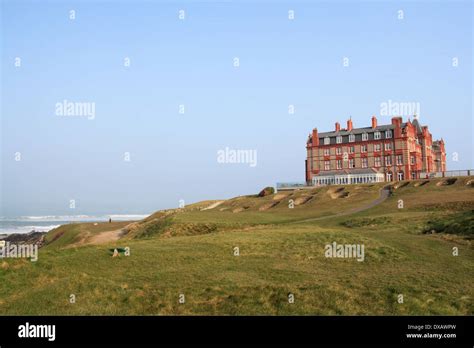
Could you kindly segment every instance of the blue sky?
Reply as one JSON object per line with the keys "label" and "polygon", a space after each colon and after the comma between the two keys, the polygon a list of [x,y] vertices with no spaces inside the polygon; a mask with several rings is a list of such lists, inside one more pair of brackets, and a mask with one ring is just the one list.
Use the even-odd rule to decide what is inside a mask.
{"label": "blue sky", "polygon": [[[75,214],[140,213],[176,207],[181,199],[187,203],[253,193],[278,181],[304,181],[305,142],[308,134],[315,126],[321,131],[333,130],[335,120],[343,124],[351,116],[355,127],[368,126],[372,115],[378,115],[379,123],[390,123],[390,116],[380,116],[380,104],[387,101],[420,103],[420,123],[428,125],[435,139],[445,138],[449,169],[473,168],[472,81],[472,1],[442,2],[415,1],[411,2],[312,2],[258,1],[254,2],[93,1],[2,1],[1,50],[2,125],[1,170],[2,216]],[[95,103],[96,111],[93,121],[83,117],[62,117],[55,114],[55,104],[64,100]],[[217,151],[227,148],[257,150],[258,165],[217,163]],[[180,9],[186,10],[185,21],[177,18]],[[288,10],[295,10],[295,20],[288,20]],[[240,67],[233,67],[234,56],[240,59]],[[289,104],[295,105],[295,114],[288,114]],[[123,161],[125,151],[130,153],[130,162]],[[76,208],[71,212],[70,199],[76,200]],[[125,57],[130,57],[130,67],[123,66]],[[178,113],[180,103],[185,106],[185,114]],[[21,67],[14,66],[16,57],[21,58]],[[69,19],[70,10],[75,10],[76,19]],[[343,57],[349,58],[349,66],[343,67]],[[452,152],[458,153],[458,161],[452,161]],[[21,161],[15,161],[16,152],[21,152]],[[458,59],[459,65],[453,68],[453,57]]]}

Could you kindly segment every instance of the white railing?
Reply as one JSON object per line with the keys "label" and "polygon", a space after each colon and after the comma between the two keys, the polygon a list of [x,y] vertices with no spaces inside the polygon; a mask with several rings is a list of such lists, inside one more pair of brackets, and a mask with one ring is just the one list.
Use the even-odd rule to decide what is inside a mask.
{"label": "white railing", "polygon": [[456,170],[440,172],[434,172],[428,173],[424,172],[420,173],[420,179],[429,178],[435,178],[450,177],[465,176],[469,176],[474,175],[474,169],[468,169],[466,170]]}
{"label": "white railing", "polygon": [[291,190],[309,188],[314,188],[314,187],[305,182],[288,182],[284,183],[276,183],[276,187],[277,191],[280,190]]}

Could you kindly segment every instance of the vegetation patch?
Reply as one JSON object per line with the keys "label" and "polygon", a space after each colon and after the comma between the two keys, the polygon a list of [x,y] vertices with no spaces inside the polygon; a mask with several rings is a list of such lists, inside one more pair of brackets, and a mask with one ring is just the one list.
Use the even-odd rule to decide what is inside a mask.
{"label": "vegetation patch", "polygon": [[243,207],[238,207],[232,210],[233,213],[238,213],[243,211],[249,209],[249,206],[241,206]]}
{"label": "vegetation patch", "polygon": [[416,207],[422,210],[434,210],[453,211],[466,210],[470,210],[474,208],[474,202],[472,201],[456,201],[452,202],[448,202],[430,203],[419,205]]}
{"label": "vegetation patch", "polygon": [[280,201],[275,201],[277,202],[272,202],[262,205],[264,206],[259,207],[259,211],[264,211],[274,207],[279,204]]}
{"label": "vegetation patch", "polygon": [[190,236],[197,235],[207,234],[217,232],[219,228],[217,224],[213,223],[175,223],[177,224],[172,224],[165,229],[162,237]]}
{"label": "vegetation patch", "polygon": [[448,178],[448,179],[441,181],[436,184],[438,186],[448,186],[454,184],[457,180],[457,178]]}
{"label": "vegetation patch", "polygon": [[158,235],[164,234],[167,228],[173,224],[173,216],[165,216],[152,220],[140,226],[138,230],[134,232],[134,238],[149,238]]}
{"label": "vegetation patch", "polygon": [[474,210],[473,210],[447,215],[433,219],[428,221],[423,231],[424,234],[433,233],[440,233],[453,234],[462,236],[466,239],[470,240],[474,239]]}
{"label": "vegetation patch", "polygon": [[409,182],[407,181],[405,182],[400,182],[394,185],[393,188],[395,189],[399,189],[407,186],[408,184],[409,186]]}
{"label": "vegetation patch", "polygon": [[[47,239],[52,243],[40,249],[38,262],[21,259],[0,260],[0,306],[2,315],[422,315],[473,315],[474,252],[471,241],[463,237],[472,238],[474,202],[471,188],[465,185],[470,178],[458,179],[455,185],[439,186],[432,184],[417,189],[411,184],[380,203],[372,205],[386,183],[377,183],[371,188],[367,185],[337,186],[294,191],[273,208],[265,212],[258,211],[259,207],[275,201],[273,195],[266,197],[244,196],[225,201],[214,209],[199,211],[218,201],[208,201],[183,208],[158,212],[141,221],[127,222],[67,224],[47,234]],[[352,258],[327,258],[324,253],[325,245],[333,243],[364,246],[364,262]],[[86,244],[91,239],[122,230],[128,231],[124,238],[97,245]],[[109,248],[130,247],[131,256],[110,257]],[[285,200],[314,197],[307,203],[289,210]],[[78,294],[82,300],[71,306],[63,297],[73,293]],[[331,199],[328,190],[338,193],[350,192],[348,199]],[[462,257],[452,257],[451,248],[461,245],[469,245],[461,250]],[[179,304],[176,297],[181,293],[186,294],[186,305]],[[242,214],[232,214],[232,209],[248,207]],[[404,294],[405,303],[401,306],[397,300],[398,294]],[[404,199],[404,209],[397,209],[397,199]],[[294,304],[287,303],[290,292],[297,299]],[[233,251],[237,245],[240,254],[237,258]],[[358,212],[364,205],[370,208]],[[447,178],[430,181],[436,183]]]}
{"label": "vegetation patch", "polygon": [[345,198],[349,196],[349,192],[345,190],[345,187],[341,187],[337,188],[332,188],[327,191],[327,192],[333,200],[334,199],[341,198]]}
{"label": "vegetation patch", "polygon": [[72,244],[76,242],[80,239],[80,233],[81,231],[80,224],[66,224],[68,225],[63,225],[59,227],[48,232],[45,239],[47,247],[48,246],[60,248]]}
{"label": "vegetation patch", "polygon": [[272,187],[265,187],[264,189],[259,192],[258,197],[262,197],[271,195],[275,193],[275,189]]}
{"label": "vegetation patch", "polygon": [[294,203],[296,206],[305,204],[310,201],[313,197],[311,196],[304,196],[297,198],[294,202]]}
{"label": "vegetation patch", "polygon": [[285,194],[283,194],[279,193],[281,194],[276,194],[273,198],[273,200],[281,200],[287,197],[289,195]]}
{"label": "vegetation patch", "polygon": [[391,222],[391,218],[387,217],[377,217],[375,218],[359,218],[351,219],[340,222],[340,225],[350,228],[369,227],[373,227],[386,224],[390,222]]}

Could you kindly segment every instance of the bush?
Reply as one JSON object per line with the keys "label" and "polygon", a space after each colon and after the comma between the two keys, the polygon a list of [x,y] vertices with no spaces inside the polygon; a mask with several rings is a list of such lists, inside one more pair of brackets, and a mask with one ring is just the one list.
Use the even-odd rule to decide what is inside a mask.
{"label": "bush", "polygon": [[428,221],[424,229],[423,228],[423,233],[443,233],[461,235],[468,239],[474,239],[474,210],[470,210],[464,212],[448,215]]}
{"label": "bush", "polygon": [[155,235],[163,234],[166,230],[168,228],[173,224],[173,218],[170,216],[166,216],[150,221],[144,224],[143,225],[134,238],[146,238],[151,237]]}
{"label": "bush", "polygon": [[265,187],[264,189],[259,192],[258,197],[262,197],[274,194],[275,192],[274,188],[272,187]]}
{"label": "bush", "polygon": [[365,227],[371,227],[385,224],[390,222],[392,220],[388,217],[378,217],[376,218],[361,218],[351,219],[344,221],[341,222],[340,225],[350,228]]}

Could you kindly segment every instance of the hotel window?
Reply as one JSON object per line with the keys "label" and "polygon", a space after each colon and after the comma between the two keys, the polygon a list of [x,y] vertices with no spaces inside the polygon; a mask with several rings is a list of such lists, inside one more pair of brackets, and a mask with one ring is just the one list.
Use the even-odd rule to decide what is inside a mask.
{"label": "hotel window", "polygon": [[374,157],[375,161],[375,167],[380,167],[381,165],[381,157],[377,156],[378,157]]}
{"label": "hotel window", "polygon": [[354,153],[355,151],[355,147],[354,146],[350,146],[349,149],[349,153]]}
{"label": "hotel window", "polygon": [[368,166],[368,158],[364,157],[361,159],[362,163],[361,161],[362,165],[362,168],[367,168]]}
{"label": "hotel window", "polygon": [[365,153],[366,151],[367,153],[367,145],[361,145],[361,152]]}
{"label": "hotel window", "polygon": [[349,142],[354,142],[355,140],[355,135],[354,134],[350,134],[349,137]]}
{"label": "hotel window", "polygon": [[381,144],[375,144],[374,147],[374,151],[376,152],[380,152],[381,150]]}
{"label": "hotel window", "polygon": [[403,165],[403,156],[401,155],[397,155],[396,157],[396,161],[397,165]]}
{"label": "hotel window", "polygon": [[350,160],[349,158],[349,168],[355,168],[355,161],[352,157]]}
{"label": "hotel window", "polygon": [[415,158],[416,160],[415,156],[412,155],[411,158],[411,164],[414,165],[415,163]]}
{"label": "hotel window", "polygon": [[325,148],[324,150],[324,154],[325,156],[329,156],[330,154],[330,149],[329,148]]}
{"label": "hotel window", "polygon": [[325,137],[324,140],[324,145],[329,145],[330,143],[330,138],[329,137]]}
{"label": "hotel window", "polygon": [[377,140],[381,138],[381,133],[378,131],[374,133],[374,139]]}
{"label": "hotel window", "polygon": [[337,169],[342,169],[342,160],[337,160]]}
{"label": "hotel window", "polygon": [[385,138],[392,138],[392,131],[390,130],[386,130],[385,133]]}
{"label": "hotel window", "polygon": [[341,142],[342,144],[342,136],[337,136],[336,139],[336,143],[340,144]]}
{"label": "hotel window", "polygon": [[362,141],[367,141],[368,139],[368,133],[363,133],[362,136]]}
{"label": "hotel window", "polygon": [[342,147],[337,147],[336,149],[336,153],[337,155],[341,155],[342,153]]}
{"label": "hotel window", "polygon": [[390,151],[392,148],[391,143],[385,143],[385,144],[384,148],[385,146],[385,151]]}
{"label": "hotel window", "polygon": [[392,160],[391,156],[385,156],[385,165],[387,166],[391,166],[392,164]]}
{"label": "hotel window", "polygon": [[325,161],[324,164],[324,169],[326,170],[330,170],[330,161]]}

